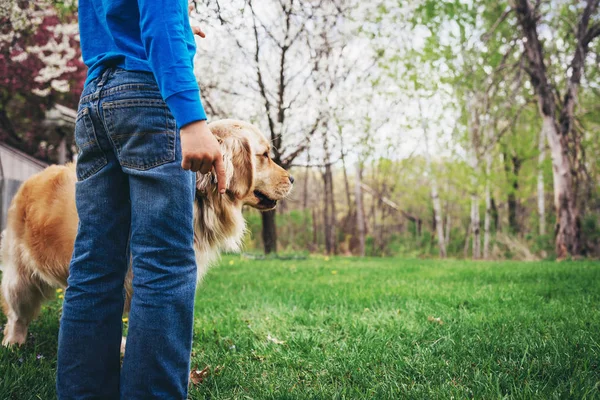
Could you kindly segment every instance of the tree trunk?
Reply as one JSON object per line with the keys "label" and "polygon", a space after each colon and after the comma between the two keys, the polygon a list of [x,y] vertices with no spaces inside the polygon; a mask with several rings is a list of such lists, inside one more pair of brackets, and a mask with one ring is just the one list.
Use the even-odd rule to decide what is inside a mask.
{"label": "tree trunk", "polygon": [[450,242],[451,219],[450,215],[450,211],[448,207],[446,207],[446,214],[445,233],[445,243],[448,245]]}
{"label": "tree trunk", "polygon": [[438,191],[437,180],[432,170],[431,163],[431,156],[429,150],[429,144],[427,127],[427,123],[422,114],[421,106],[419,101],[419,108],[421,112],[422,123],[422,127],[424,135],[426,150],[425,152],[426,156],[426,168],[430,178],[431,194],[433,205],[434,220],[437,233],[440,258],[446,258],[446,246],[443,229],[443,223],[442,210]]}
{"label": "tree trunk", "polygon": [[360,163],[357,163],[356,179],[355,184],[355,191],[356,213],[356,219],[358,236],[359,244],[359,256],[364,257],[365,255],[365,229],[364,212],[362,198],[361,176],[362,174]]}
{"label": "tree trunk", "polygon": [[486,178],[485,197],[485,204],[486,206],[484,220],[484,236],[483,259],[489,259],[490,235],[491,213],[491,200],[490,185],[489,170],[489,166],[485,166],[488,170],[488,174]]}
{"label": "tree trunk", "polygon": [[540,132],[538,146],[539,153],[538,160],[537,192],[537,200],[539,223],[539,235],[545,235],[546,231],[545,198],[544,178],[543,171],[543,165],[545,158],[545,149],[546,133],[543,128]]}
{"label": "tree trunk", "polygon": [[[305,171],[303,190],[303,209],[306,210],[308,206],[308,184],[310,176],[310,169],[309,165],[307,165]],[[308,164],[310,164],[310,153],[309,151],[308,158]]]}
{"label": "tree trunk", "polygon": [[[485,186],[485,202],[484,231],[483,259],[489,259],[490,235],[491,215],[491,161],[492,163],[490,150],[488,149],[485,154],[485,164],[486,172],[485,177],[486,181]],[[489,131],[486,130],[487,134],[487,138],[486,142],[489,143]]]}
{"label": "tree trunk", "polygon": [[512,234],[519,234],[521,230],[519,219],[519,207],[517,198],[517,194],[519,190],[519,183],[518,178],[521,166],[521,160],[516,156],[509,157],[507,149],[505,149],[503,154],[504,162],[504,168],[506,173],[507,179],[510,183],[511,188],[508,193],[507,198],[509,229]]}
{"label": "tree trunk", "polygon": [[463,250],[463,256],[465,259],[468,258],[468,253],[470,241],[471,234],[472,228],[472,221],[470,221],[467,227],[466,235],[465,238],[465,242]]}
{"label": "tree trunk", "polygon": [[544,121],[548,134],[548,140],[551,150],[553,165],[553,173],[555,206],[557,215],[555,248],[556,247],[557,258],[566,258],[569,254],[576,255],[581,253],[580,230],[578,212],[575,206],[575,202],[570,170],[570,162],[566,153],[567,149],[564,136],[562,139],[557,131],[555,121],[553,117],[544,117]]}
{"label": "tree trunk", "polygon": [[470,121],[469,131],[471,146],[470,153],[471,179],[471,230],[473,243],[472,248],[472,255],[473,259],[479,259],[481,255],[480,242],[480,221],[479,206],[478,183],[477,175],[479,171],[479,165],[478,152],[480,141],[480,121],[477,109],[474,105],[476,98],[473,96],[467,100],[468,110]]}
{"label": "tree trunk", "polygon": [[318,232],[317,215],[316,208],[315,206],[312,210],[312,215],[313,235],[313,243],[314,249],[318,249]]}
{"label": "tree trunk", "polygon": [[494,197],[491,197],[491,212],[492,218],[494,225],[494,232],[496,232],[500,231],[500,222],[498,209],[495,202]]}
{"label": "tree trunk", "polygon": [[323,174],[322,173],[324,188],[324,225],[326,253],[329,255],[338,253],[337,252],[335,229],[335,202],[333,190],[333,177],[328,139],[327,130],[326,126],[324,126],[323,135],[323,146],[325,166]]}
{"label": "tree trunk", "polygon": [[508,212],[508,216],[510,232],[514,234],[519,234],[519,223],[517,217],[517,202],[516,198],[515,193],[511,191],[508,195],[507,200]]}
{"label": "tree trunk", "polygon": [[331,174],[331,168],[328,163],[325,168],[325,171],[322,176],[323,178],[324,193],[323,202],[323,216],[325,239],[325,249],[327,254],[329,255],[334,253],[334,238],[333,231],[331,203],[332,203],[332,193],[330,192],[331,184],[330,186]]}
{"label": "tree trunk", "polygon": [[[304,218],[304,226],[307,227],[309,226],[310,214],[307,212],[308,208],[308,185],[310,177],[310,166],[309,168],[310,160],[310,151],[307,157],[308,161],[306,166],[304,179],[302,203]],[[307,244],[309,239],[309,238],[307,234],[306,238]],[[314,225],[313,228],[314,230]]]}
{"label": "tree trunk", "polygon": [[338,246],[336,234],[336,210],[334,189],[333,182],[333,178],[332,167],[328,162],[327,168],[328,172],[327,173],[329,177],[328,181],[329,185],[328,192],[329,190],[330,212],[330,233],[330,240],[332,247],[333,254],[338,255]]}
{"label": "tree trunk", "polygon": [[480,227],[479,198],[474,191],[471,196],[471,215],[472,229],[471,227],[473,244],[472,251],[472,255],[473,259],[477,259],[481,258]]}
{"label": "tree trunk", "polygon": [[349,182],[345,160],[345,156],[343,151],[342,149],[341,157],[345,187],[346,198],[348,207],[348,214],[351,214],[353,206],[351,199],[350,185]]}
{"label": "tree trunk", "polygon": [[261,213],[262,221],[262,236],[264,247],[265,254],[276,253],[277,249],[276,242],[277,244],[276,215],[276,210],[269,210]]}
{"label": "tree trunk", "polygon": [[[598,0],[587,0],[577,26],[574,48],[575,52],[569,67],[570,75],[568,79],[567,90],[562,103],[560,113],[560,128],[556,118],[557,111],[553,88],[548,78],[544,60],[543,48],[538,36],[537,25],[540,19],[536,9],[532,8],[528,0],[516,0],[515,12],[526,39],[523,43],[529,66],[528,71],[538,99],[539,112],[543,120],[543,129],[546,133],[551,154],[553,169],[553,180],[556,216],[556,254],[559,259],[572,255],[579,255],[582,250],[582,243],[579,214],[576,204],[576,196],[572,173],[573,169],[568,146],[569,138],[578,134],[572,129],[574,118],[574,110],[589,44],[600,32],[597,25],[589,26],[598,7]],[[576,145],[573,152],[578,153],[576,136],[573,141]]]}

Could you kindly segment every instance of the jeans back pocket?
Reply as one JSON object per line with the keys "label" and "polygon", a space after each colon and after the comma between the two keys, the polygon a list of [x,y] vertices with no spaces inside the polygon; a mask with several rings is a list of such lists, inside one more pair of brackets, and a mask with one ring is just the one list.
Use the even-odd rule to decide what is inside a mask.
{"label": "jeans back pocket", "polygon": [[107,164],[107,159],[99,144],[91,117],[89,107],[84,107],[79,110],[77,115],[75,127],[75,140],[78,150],[78,154],[76,166],[77,177],[79,181],[86,179],[94,174]]}
{"label": "jeans back pocket", "polygon": [[125,99],[123,100],[108,101],[102,104],[108,134],[114,145],[120,164],[124,167],[141,170],[146,170],[175,160],[176,123],[165,102],[158,99]]}

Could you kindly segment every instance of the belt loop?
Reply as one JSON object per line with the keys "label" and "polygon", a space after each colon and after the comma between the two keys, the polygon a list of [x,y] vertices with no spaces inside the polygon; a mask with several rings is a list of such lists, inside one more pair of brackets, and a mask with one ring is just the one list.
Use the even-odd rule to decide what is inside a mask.
{"label": "belt loop", "polygon": [[103,72],[101,76],[101,78],[97,85],[98,88],[102,88],[103,86],[109,78],[112,72],[113,68],[106,68]]}

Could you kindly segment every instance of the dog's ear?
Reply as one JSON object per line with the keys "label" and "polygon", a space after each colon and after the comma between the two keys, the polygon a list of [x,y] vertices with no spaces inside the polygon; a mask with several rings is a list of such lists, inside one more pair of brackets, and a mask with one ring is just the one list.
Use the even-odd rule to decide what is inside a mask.
{"label": "dog's ear", "polygon": [[[225,138],[222,142],[221,147],[225,162],[226,168],[226,175],[228,176],[227,189],[231,192],[238,198],[243,198],[247,196],[254,186],[254,159],[251,147],[248,139],[244,137],[239,137],[232,136]],[[227,168],[231,168],[231,174],[227,173]]]}
{"label": "dog's ear", "polygon": [[[231,136],[224,137],[216,137],[220,144],[223,157],[226,180],[226,189],[236,197],[241,199],[247,196],[254,186],[254,168],[252,150],[249,142],[247,138]],[[204,193],[216,190],[217,184],[217,179],[213,172],[205,175],[197,174],[197,190]]]}

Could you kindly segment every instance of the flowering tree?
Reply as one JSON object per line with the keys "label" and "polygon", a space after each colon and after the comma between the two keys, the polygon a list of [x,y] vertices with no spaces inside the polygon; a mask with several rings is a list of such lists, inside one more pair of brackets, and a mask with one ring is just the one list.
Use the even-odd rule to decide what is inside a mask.
{"label": "flowering tree", "polygon": [[49,161],[55,161],[58,144],[65,139],[67,143],[67,149],[71,152],[73,140],[71,132],[63,132],[43,126],[44,112],[58,103],[75,108],[84,83],[86,70],[81,58],[76,11],[68,4],[55,5],[46,0],[5,2],[0,3],[0,140],[27,153]]}

